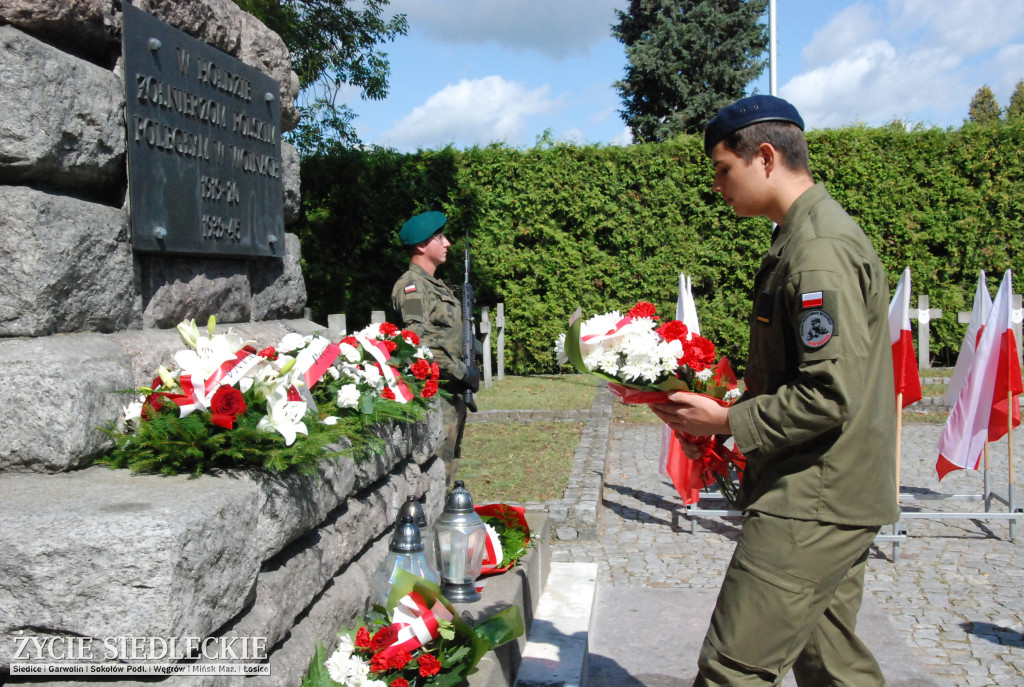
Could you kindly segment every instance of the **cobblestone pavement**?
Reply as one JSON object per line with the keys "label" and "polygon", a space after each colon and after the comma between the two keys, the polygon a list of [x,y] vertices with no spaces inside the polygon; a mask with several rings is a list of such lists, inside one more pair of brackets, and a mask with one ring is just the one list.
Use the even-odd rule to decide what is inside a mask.
{"label": "cobblestone pavement", "polygon": [[[887,541],[875,544],[865,586],[877,604],[885,608],[906,643],[939,682],[955,687],[1024,686],[1024,550],[1024,522],[1017,526],[1016,541],[1010,541],[1008,520],[983,520],[984,504],[980,499],[903,501],[903,512],[979,513],[978,517],[906,520],[907,538],[897,546]],[[738,535],[737,519],[698,515],[693,532],[670,480],[657,474],[661,427],[611,422],[609,426],[601,507],[597,509],[597,539],[552,542],[553,561],[591,561],[599,563],[599,584],[635,587],[718,587]],[[934,468],[940,425],[906,424],[902,436],[901,483],[903,495],[981,495],[984,491],[982,472],[956,471],[939,483]],[[1008,443],[1005,438],[990,447],[990,489],[1006,497],[1008,480]],[[1015,463],[1024,452],[1024,432],[1017,431],[1014,443]],[[991,512],[1008,512],[1004,503],[992,502]]]}

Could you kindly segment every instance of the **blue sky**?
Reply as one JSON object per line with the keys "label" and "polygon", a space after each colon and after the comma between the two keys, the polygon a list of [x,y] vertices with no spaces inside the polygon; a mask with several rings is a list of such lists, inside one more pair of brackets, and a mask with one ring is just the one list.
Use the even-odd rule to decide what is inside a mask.
{"label": "blue sky", "polygon": [[[629,0],[392,0],[390,10],[407,14],[410,33],[385,47],[391,62],[389,97],[382,101],[363,101],[355,91],[343,91],[340,98],[357,112],[356,127],[362,141],[407,151],[501,143],[514,147],[531,146],[548,129],[556,140],[613,145],[631,142],[618,110],[622,106],[612,84],[624,75],[624,47],[611,37],[610,26],[618,21],[614,10],[626,8]],[[940,127],[959,126],[965,120],[970,100],[979,87],[988,83],[1004,108],[1016,83],[1024,77],[1024,0],[776,0],[778,94],[796,104],[810,129],[855,124],[880,125],[896,120]],[[769,92],[768,71],[752,87],[765,94]]]}

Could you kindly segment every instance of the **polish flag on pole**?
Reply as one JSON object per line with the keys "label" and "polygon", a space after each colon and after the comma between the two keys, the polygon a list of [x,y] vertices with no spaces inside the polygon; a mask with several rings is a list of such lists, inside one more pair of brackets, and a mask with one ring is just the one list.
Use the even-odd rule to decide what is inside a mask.
{"label": "polish flag on pole", "polygon": [[[679,440],[666,424],[662,430],[662,437],[659,467],[659,474],[669,477],[672,481],[685,505],[696,503],[699,499],[699,493],[702,484],[699,463],[688,459],[683,452]],[[680,272],[678,294],[675,318],[685,324],[690,335],[699,335],[700,331],[696,309],[692,294],[692,286],[690,278]]]}
{"label": "polish flag on pole", "polygon": [[891,340],[894,372],[895,390],[898,399],[902,399],[901,408],[904,408],[922,398],[917,359],[913,346],[911,327],[909,315],[911,284],[910,269],[906,268],[900,278],[888,310],[888,318]]}
{"label": "polish flag on pole", "polygon": [[936,467],[940,479],[955,469],[977,469],[986,441],[996,441],[1010,430],[1010,420],[1015,428],[1021,423],[1018,397],[1024,390],[1012,326],[1012,273],[1007,269],[977,343],[974,361],[967,375],[939,441],[939,456]]}
{"label": "polish flag on pole", "polygon": [[970,369],[975,358],[975,351],[979,334],[986,322],[992,309],[992,299],[988,291],[985,272],[980,271],[973,302],[971,314],[966,332],[958,354],[954,370],[947,385],[945,396],[945,401],[948,406],[954,406]]}

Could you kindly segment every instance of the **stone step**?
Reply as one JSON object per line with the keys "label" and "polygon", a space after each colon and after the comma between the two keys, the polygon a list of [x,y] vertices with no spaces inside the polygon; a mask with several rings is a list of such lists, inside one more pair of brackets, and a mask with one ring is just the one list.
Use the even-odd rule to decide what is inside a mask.
{"label": "stone step", "polygon": [[592,613],[596,595],[598,564],[590,562],[552,562],[548,579],[537,605],[536,614],[531,625],[528,640],[523,650],[515,687],[580,687],[586,684],[585,670]]}

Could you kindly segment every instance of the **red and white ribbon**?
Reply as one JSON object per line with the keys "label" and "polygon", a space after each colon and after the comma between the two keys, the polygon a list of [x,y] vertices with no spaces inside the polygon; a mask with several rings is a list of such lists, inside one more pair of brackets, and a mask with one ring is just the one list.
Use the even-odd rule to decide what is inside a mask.
{"label": "red and white ribbon", "polygon": [[299,353],[296,358],[296,368],[302,375],[307,388],[311,389],[316,384],[326,371],[340,355],[340,347],[336,344],[323,337],[315,337],[306,348]]}
{"label": "red and white ribbon", "polygon": [[599,343],[605,340],[613,337],[620,333],[622,329],[631,324],[633,320],[632,316],[627,316],[622,319],[611,329],[603,335],[591,335],[581,336],[580,340],[582,343],[593,344]]}
{"label": "red and white ribbon", "polygon": [[261,360],[260,356],[241,350],[236,353],[236,357],[223,363],[206,379],[196,378],[189,374],[181,374],[179,383],[183,391],[183,395],[168,395],[167,397],[179,406],[181,417],[186,417],[197,409],[204,410],[208,408],[210,400],[218,388],[223,385],[233,386],[250,372]]}
{"label": "red and white ribbon", "polygon": [[398,634],[394,642],[378,654],[388,657],[402,650],[411,652],[430,643],[439,636],[439,620],[450,621],[454,618],[450,611],[437,599],[431,607],[418,592],[413,592],[400,599],[393,613],[393,627],[398,628]]}
{"label": "red and white ribbon", "polygon": [[504,557],[503,549],[501,545],[499,536],[496,530],[489,524],[485,523],[487,536],[485,542],[485,549],[481,569],[481,574],[486,574],[498,570]]}
{"label": "red and white ribbon", "polygon": [[392,366],[387,363],[390,358],[390,353],[382,341],[358,336],[357,339],[364,349],[368,351],[379,365],[387,385],[400,403],[406,403],[414,399],[414,395]]}

